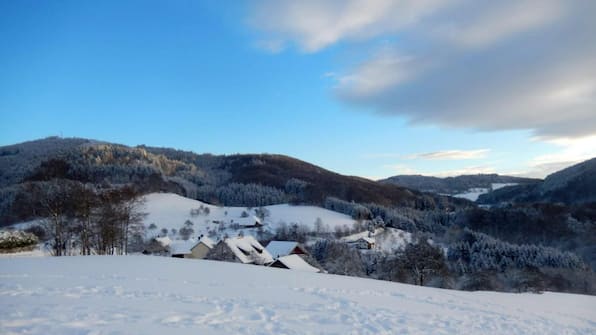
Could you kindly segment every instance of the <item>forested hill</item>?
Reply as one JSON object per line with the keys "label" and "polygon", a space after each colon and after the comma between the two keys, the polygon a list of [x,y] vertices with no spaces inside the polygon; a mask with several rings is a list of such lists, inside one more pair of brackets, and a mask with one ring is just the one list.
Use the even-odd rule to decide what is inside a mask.
{"label": "forested hill", "polygon": [[322,205],[328,197],[359,203],[375,203],[380,205],[406,207],[414,209],[452,209],[471,206],[468,201],[423,193],[392,185],[382,184],[362,178],[341,175],[287,156],[262,154],[216,156],[172,149],[141,146],[133,147],[86,139],[67,139],[53,137],[44,139],[0,147],[0,223],[6,224],[19,220],[28,219],[31,213],[21,212],[28,207],[27,188],[54,180],[67,180],[94,185],[100,189],[132,184],[141,193],[167,191],[216,204],[242,206],[258,206],[289,202]]}
{"label": "forested hill", "polygon": [[539,183],[506,187],[480,196],[477,202],[487,204],[512,203],[553,203],[576,204],[584,204],[596,202],[596,157],[585,161],[549,175],[544,181]]}
{"label": "forested hill", "polygon": [[475,175],[465,175],[441,178],[437,177],[417,175],[400,175],[381,180],[378,182],[396,185],[425,192],[429,192],[453,195],[466,192],[471,189],[478,188],[491,189],[494,184],[534,184],[540,182],[540,179],[514,177],[495,174],[479,174]]}

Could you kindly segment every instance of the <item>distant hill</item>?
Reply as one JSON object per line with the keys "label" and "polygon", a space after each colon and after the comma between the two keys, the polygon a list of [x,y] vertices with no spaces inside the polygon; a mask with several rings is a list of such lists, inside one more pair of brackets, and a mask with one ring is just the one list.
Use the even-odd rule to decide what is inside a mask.
{"label": "distant hill", "polygon": [[99,143],[99,142],[86,139],[74,138],[70,138],[48,137],[48,138],[0,147],[0,187],[5,187],[10,185],[19,183],[36,167],[46,160],[85,146]]}
{"label": "distant hill", "polygon": [[544,181],[539,183],[506,187],[480,196],[478,202],[483,204],[512,203],[554,203],[577,204],[596,202],[596,158],[591,159],[554,173],[546,177]]}
{"label": "distant hill", "polygon": [[43,183],[55,179],[65,179],[95,185],[100,188],[116,187],[120,185],[134,185],[141,193],[162,192],[171,192],[210,203],[231,206],[262,206],[288,202],[321,205],[328,196],[351,202],[407,207],[415,209],[439,209],[471,206],[469,202],[421,192],[357,177],[341,175],[303,161],[288,156],[265,154],[223,155],[200,154],[172,149],[142,146],[132,147],[87,139],[66,139],[52,137],[44,139],[0,147],[0,225],[28,218],[29,203],[27,185]]}
{"label": "distant hill", "polygon": [[479,174],[475,175],[464,175],[460,176],[443,178],[418,175],[400,175],[387,178],[379,181],[381,183],[397,185],[424,192],[453,195],[465,193],[475,189],[482,189],[489,191],[500,186],[507,184],[534,184],[540,182],[540,179],[525,178],[497,175],[499,174]]}

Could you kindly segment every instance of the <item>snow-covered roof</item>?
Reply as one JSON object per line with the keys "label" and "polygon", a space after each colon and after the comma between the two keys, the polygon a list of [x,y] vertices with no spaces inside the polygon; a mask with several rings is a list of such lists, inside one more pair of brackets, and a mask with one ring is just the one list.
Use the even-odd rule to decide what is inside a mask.
{"label": "snow-covered roof", "polygon": [[211,239],[208,237],[204,236],[199,239],[199,243],[201,242],[205,244],[205,245],[211,249],[212,248],[216,245],[216,242],[215,242]]}
{"label": "snow-covered roof", "polygon": [[369,233],[370,232],[366,231],[364,232],[358,233],[343,237],[343,238],[340,239],[345,242],[350,243],[358,242],[359,240],[363,240],[371,244],[375,244],[375,238],[373,237],[369,237]]}
{"label": "snow-covered roof", "polygon": [[298,246],[298,242],[292,241],[270,241],[266,248],[269,253],[275,258],[288,255],[291,253],[294,248]]}
{"label": "snow-covered roof", "polygon": [[156,237],[155,240],[159,243],[164,247],[165,247],[169,246],[172,242],[172,240],[167,236],[163,237]]}
{"label": "snow-covered roof", "polygon": [[313,272],[320,272],[320,270],[312,266],[305,261],[298,255],[293,254],[278,258],[277,261],[281,262],[284,265],[289,269],[298,271]]}
{"label": "snow-covered roof", "polygon": [[240,261],[246,264],[248,263],[265,264],[273,262],[273,258],[269,252],[252,236],[246,235],[248,236],[239,236],[225,239],[224,241]]}
{"label": "snow-covered roof", "polygon": [[198,242],[195,240],[190,240],[184,241],[176,240],[171,242],[169,245],[170,254],[174,255],[177,254],[190,254],[192,249]]}

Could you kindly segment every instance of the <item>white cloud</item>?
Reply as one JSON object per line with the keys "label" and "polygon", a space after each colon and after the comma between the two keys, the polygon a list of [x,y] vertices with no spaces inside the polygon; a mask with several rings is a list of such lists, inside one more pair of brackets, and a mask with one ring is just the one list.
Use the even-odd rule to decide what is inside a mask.
{"label": "white cloud", "polygon": [[528,171],[522,174],[533,177],[543,178],[549,174],[578,163],[596,157],[596,136],[591,136],[577,139],[571,138],[562,138],[546,141],[554,145],[558,148],[555,152],[538,156],[531,159],[528,164]]}
{"label": "white cloud", "polygon": [[337,1],[303,0],[299,1],[287,0],[267,0],[258,2],[253,11],[251,19],[251,24],[275,40],[282,37],[295,43],[305,52],[315,52],[332,44],[345,40],[361,40],[389,33],[394,33],[418,22],[436,11],[455,1],[435,0],[351,0]]}
{"label": "white cloud", "polygon": [[478,159],[485,158],[487,153],[491,150],[487,149],[480,149],[478,150],[449,150],[432,152],[424,153],[419,153],[407,156],[407,159],[413,159],[436,160],[459,160]]}
{"label": "white cloud", "polygon": [[337,84],[336,89],[340,92],[345,92],[358,98],[366,98],[380,94],[387,90],[413,77],[423,70],[424,65],[422,61],[413,57],[401,55],[394,50],[387,49],[383,49],[373,58],[362,64],[353,72],[337,77]]}
{"label": "white cloud", "polygon": [[[412,122],[484,130],[532,130],[535,135],[545,138],[580,137],[596,134],[596,57],[596,21],[578,8],[573,15],[567,15],[555,23],[544,19],[541,30],[532,25],[532,33],[518,34],[498,43],[485,45],[480,49],[463,49],[459,46],[440,43],[409,56],[401,55],[390,62],[383,58],[372,57],[339,77],[336,93],[344,102],[370,107],[382,114],[404,116]],[[501,39],[516,30],[492,34]],[[497,37],[482,37],[482,43],[494,42]],[[340,78],[358,78],[346,85]],[[407,58],[408,62],[399,61]]]}
{"label": "white cloud", "polygon": [[520,129],[530,130],[543,139],[566,137],[583,137],[596,134],[596,29],[596,20],[592,17],[596,10],[596,1],[578,0],[429,1],[412,0],[286,1],[261,1],[254,11],[253,23],[265,36],[281,43],[298,45],[303,51],[315,52],[336,43],[370,39],[381,36],[395,37],[390,47],[385,46],[380,50],[369,50],[370,58],[353,67],[335,73],[337,96],[346,103],[360,105],[385,115],[400,115],[415,123],[467,128],[485,131]]}
{"label": "white cloud", "polygon": [[457,23],[450,20],[448,24],[436,28],[440,35],[466,47],[480,47],[489,45],[517,34],[534,30],[557,20],[564,12],[565,8],[562,0],[502,0],[498,1],[484,2],[475,15],[466,14],[458,16]]}

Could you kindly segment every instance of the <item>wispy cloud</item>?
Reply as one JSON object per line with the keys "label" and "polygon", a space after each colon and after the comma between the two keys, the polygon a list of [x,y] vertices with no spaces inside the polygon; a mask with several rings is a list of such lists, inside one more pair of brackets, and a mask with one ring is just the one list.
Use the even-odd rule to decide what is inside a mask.
{"label": "wispy cloud", "polygon": [[480,149],[478,150],[449,150],[432,152],[424,153],[419,153],[406,156],[407,159],[413,159],[436,160],[459,160],[478,159],[485,158],[490,149]]}
{"label": "wispy cloud", "polygon": [[443,7],[455,1],[435,0],[354,0],[336,1],[306,0],[297,1],[289,0],[266,0],[257,2],[251,16],[251,24],[273,39],[282,39],[293,42],[304,52],[315,52],[335,43],[346,40],[359,40],[366,39],[389,33],[394,33],[414,24]]}

